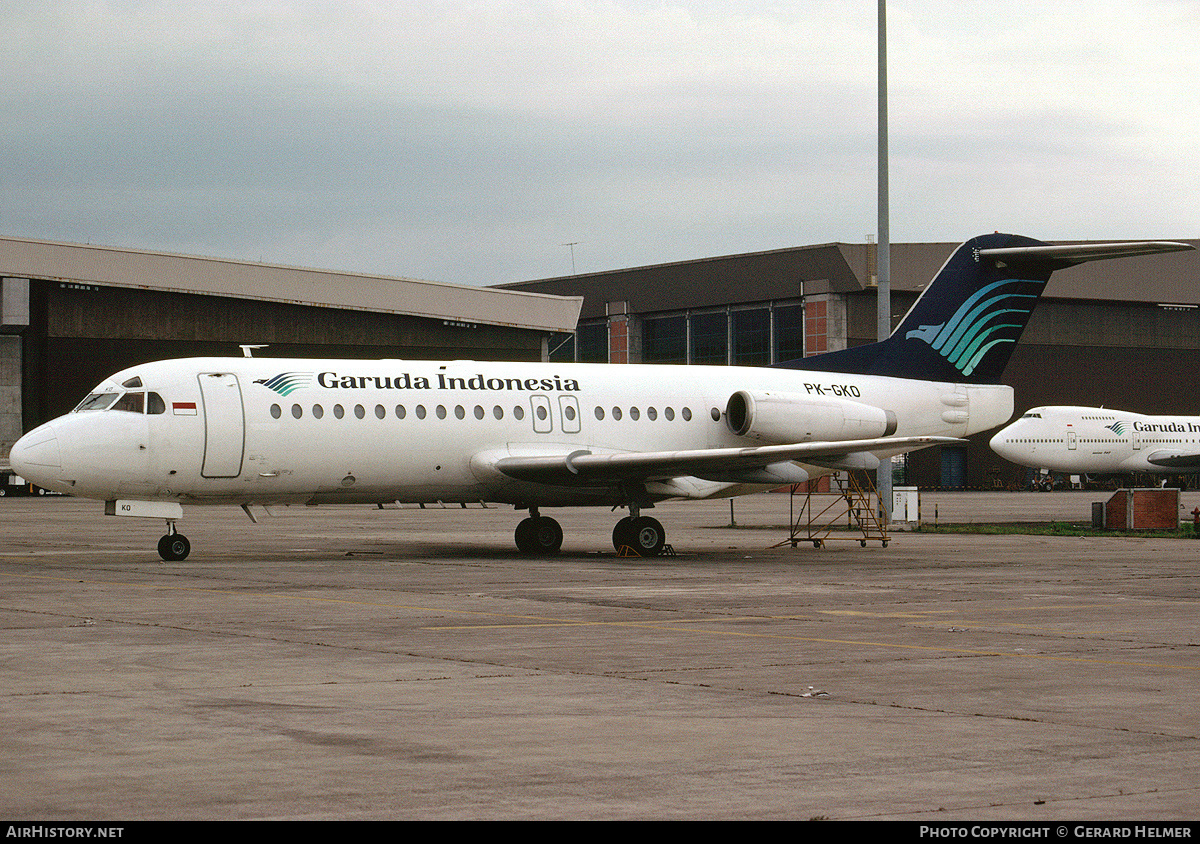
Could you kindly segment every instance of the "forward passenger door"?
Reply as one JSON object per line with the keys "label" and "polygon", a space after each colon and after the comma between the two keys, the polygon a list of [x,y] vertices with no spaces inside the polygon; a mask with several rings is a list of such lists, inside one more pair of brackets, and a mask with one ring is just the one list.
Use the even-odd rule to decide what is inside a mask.
{"label": "forward passenger door", "polygon": [[208,478],[234,478],[240,474],[244,454],[245,436],[244,412],[240,386],[236,375],[229,373],[199,373],[198,377],[203,405],[205,434],[204,455],[201,476]]}

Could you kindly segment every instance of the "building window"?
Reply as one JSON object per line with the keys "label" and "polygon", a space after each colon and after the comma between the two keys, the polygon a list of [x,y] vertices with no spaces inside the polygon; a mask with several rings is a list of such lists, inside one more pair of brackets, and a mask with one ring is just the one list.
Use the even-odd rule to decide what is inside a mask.
{"label": "building window", "polygon": [[737,311],[732,312],[732,335],[733,345],[731,363],[735,365],[754,366],[763,366],[771,364],[770,326],[771,328],[770,310],[764,307]]}
{"label": "building window", "polygon": [[723,365],[728,363],[727,346],[727,314],[723,311],[693,314],[691,318],[691,347],[689,361],[693,364]]}
{"label": "building window", "polygon": [[802,304],[793,304],[774,307],[774,362],[779,363],[802,358],[804,354],[804,310]]}
{"label": "building window", "polygon": [[577,359],[580,362],[607,363],[609,358],[608,353],[608,329],[607,322],[579,324],[576,335]]}
{"label": "building window", "polygon": [[556,333],[549,336],[547,343],[548,351],[548,358],[550,362],[575,362],[575,334]]}
{"label": "building window", "polygon": [[682,364],[687,363],[687,317],[682,315],[643,319],[641,328],[642,361],[653,363],[673,363]]}

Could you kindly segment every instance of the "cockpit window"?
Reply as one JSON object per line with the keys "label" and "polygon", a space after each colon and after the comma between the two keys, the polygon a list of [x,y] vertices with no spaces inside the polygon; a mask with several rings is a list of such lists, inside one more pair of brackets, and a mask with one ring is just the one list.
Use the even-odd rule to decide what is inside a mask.
{"label": "cockpit window", "polygon": [[157,392],[130,392],[123,395],[113,392],[89,394],[72,412],[99,411],[111,410],[157,415],[166,413],[165,401]]}
{"label": "cockpit window", "polygon": [[118,393],[93,393],[88,396],[75,408],[74,412],[96,411],[105,410],[117,399],[119,394]]}
{"label": "cockpit window", "polygon": [[127,381],[122,382],[122,386],[129,389],[134,389],[144,387],[139,375],[126,380]]}
{"label": "cockpit window", "polygon": [[1042,418],[1042,415],[1039,413],[1034,413],[1030,412],[1032,413],[1027,413],[1022,416],[1022,418]]}
{"label": "cockpit window", "polygon": [[144,413],[145,405],[145,394],[141,392],[130,392],[121,397],[116,403],[112,405],[111,410],[118,411],[125,411],[139,414]]}

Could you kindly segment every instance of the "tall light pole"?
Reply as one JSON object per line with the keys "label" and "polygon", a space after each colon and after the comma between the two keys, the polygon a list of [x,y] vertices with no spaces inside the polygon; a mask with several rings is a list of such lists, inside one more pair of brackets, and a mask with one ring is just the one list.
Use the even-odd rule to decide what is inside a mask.
{"label": "tall light pole", "polygon": [[[880,341],[886,339],[891,333],[890,298],[890,252],[888,174],[887,60],[886,49],[886,0],[878,0],[878,224],[877,263],[877,336]],[[890,523],[892,488],[891,457],[883,459],[878,469],[876,483],[881,521],[885,526]]]}

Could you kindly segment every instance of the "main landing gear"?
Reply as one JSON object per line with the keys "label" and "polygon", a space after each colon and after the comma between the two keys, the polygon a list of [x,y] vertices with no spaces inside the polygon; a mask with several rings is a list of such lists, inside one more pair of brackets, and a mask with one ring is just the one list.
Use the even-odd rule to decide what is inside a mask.
{"label": "main landing gear", "polygon": [[[614,528],[612,538],[614,548],[618,553],[629,556],[652,557],[661,555],[666,545],[665,530],[659,520],[639,514],[637,506],[633,504],[630,508],[631,514],[621,519]],[[530,516],[519,523],[515,531],[515,540],[517,547],[522,553],[534,555],[552,555],[560,550],[563,539],[563,532],[558,522],[552,518],[539,515],[537,507],[530,507]]]}
{"label": "main landing gear", "polygon": [[614,528],[612,537],[614,548],[620,553],[624,549],[631,549],[637,556],[650,557],[661,555],[666,543],[665,530],[660,522],[652,517],[631,515],[620,520]]}
{"label": "main landing gear", "polygon": [[158,541],[158,552],[162,560],[170,562],[184,560],[190,552],[190,542],[185,536],[177,532],[173,521],[168,521],[168,532]]}
{"label": "main landing gear", "polygon": [[530,507],[530,516],[519,523],[515,531],[515,540],[518,550],[527,554],[552,555],[560,550],[563,538],[563,532],[558,522],[552,518],[539,515],[537,508]]}

